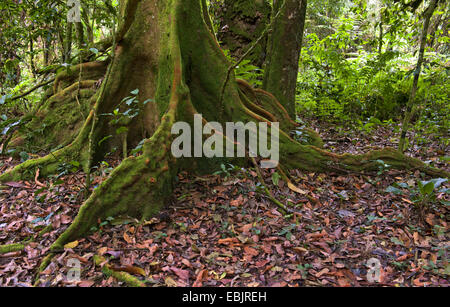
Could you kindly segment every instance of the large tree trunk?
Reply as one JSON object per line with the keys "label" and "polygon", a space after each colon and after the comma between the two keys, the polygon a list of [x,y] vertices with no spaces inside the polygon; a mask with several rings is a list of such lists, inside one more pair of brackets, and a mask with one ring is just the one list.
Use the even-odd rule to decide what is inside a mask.
{"label": "large tree trunk", "polygon": [[288,133],[297,126],[289,117],[286,111],[272,95],[264,91],[251,88],[245,81],[235,79],[233,74],[228,78],[229,63],[219,47],[204,18],[206,8],[202,0],[129,0],[122,3],[121,10],[122,17],[116,39],[115,55],[110,65],[94,106],[75,140],[69,145],[43,158],[25,162],[0,176],[0,181],[12,181],[32,175],[38,166],[42,175],[52,174],[61,161],[79,160],[85,167],[91,166],[92,156],[99,160],[115,142],[121,142],[119,137],[112,138],[100,146],[98,142],[106,136],[115,134],[114,127],[109,126],[109,119],[103,115],[117,108],[121,100],[136,88],[140,89],[140,100],[153,99],[142,111],[142,119],[129,122],[127,139],[129,144],[136,144],[142,137],[143,128],[147,138],[144,144],[143,155],[126,158],[113,172],[108,179],[97,188],[82,206],[76,219],[54,244],[52,248],[59,248],[64,244],[84,235],[101,220],[111,216],[126,214],[146,220],[160,210],[170,195],[173,183],[179,170],[211,170],[220,162],[216,159],[174,158],[170,151],[172,143],[171,129],[175,122],[181,121],[192,123],[195,114],[202,114],[205,121],[226,122],[267,122],[271,128],[271,122],[280,122],[280,171],[295,168],[311,171],[329,171],[342,172],[378,170],[378,160],[383,160],[394,167],[422,170],[430,174],[449,174],[427,166],[418,160],[406,157],[394,150],[388,149],[357,156],[332,154],[315,146],[303,144],[291,138]]}
{"label": "large tree trunk", "polygon": [[263,85],[263,89],[273,94],[286,109],[291,117],[295,119],[295,101],[298,71],[299,67],[299,60],[303,38],[307,5],[307,0],[274,0],[273,13],[273,19],[279,10],[281,10],[280,15],[275,21],[268,45],[268,56],[266,62],[265,73]]}

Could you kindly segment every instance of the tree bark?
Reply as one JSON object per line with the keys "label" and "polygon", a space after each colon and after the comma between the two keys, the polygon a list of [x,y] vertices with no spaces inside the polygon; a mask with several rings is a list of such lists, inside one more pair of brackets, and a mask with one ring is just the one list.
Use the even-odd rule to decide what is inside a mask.
{"label": "tree bark", "polygon": [[[263,32],[269,21],[271,10],[270,4],[265,0],[225,0],[218,10],[215,12],[216,18],[220,20],[220,25],[218,33],[218,39],[224,48],[230,50],[231,55],[236,58],[240,58],[248,49],[252,42],[258,39]],[[267,43],[267,38],[263,38],[247,58],[254,65],[261,68],[265,60]]]}
{"label": "tree bark", "polygon": [[295,119],[295,101],[298,71],[299,67],[299,59],[302,45],[307,5],[307,0],[284,0],[284,8],[282,0],[274,0],[273,9],[276,13],[279,9],[283,9],[282,14],[275,22],[272,33],[269,40],[268,51],[268,57],[266,61],[263,89],[273,94],[286,109],[291,117]]}
{"label": "tree bark", "polygon": [[69,22],[68,21],[65,34],[64,45],[64,57],[63,59],[64,63],[68,63],[70,62],[72,45],[73,24],[74,23]]}

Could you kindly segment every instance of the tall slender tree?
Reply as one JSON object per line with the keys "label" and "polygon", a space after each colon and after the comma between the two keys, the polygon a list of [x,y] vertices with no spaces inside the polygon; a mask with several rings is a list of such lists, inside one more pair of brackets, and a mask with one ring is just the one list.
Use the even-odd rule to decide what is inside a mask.
{"label": "tall slender tree", "polygon": [[417,63],[415,68],[413,82],[411,91],[409,99],[406,108],[406,110],[402,126],[401,134],[398,148],[400,152],[405,152],[406,140],[407,132],[409,128],[409,125],[414,114],[416,109],[415,100],[416,95],[420,76],[424,60],[424,56],[430,22],[438,2],[438,0],[432,0],[432,1],[424,13],[424,20],[422,32],[420,40],[420,44]]}
{"label": "tall slender tree", "polygon": [[295,101],[297,82],[297,78],[299,67],[299,60],[303,38],[307,6],[307,0],[274,0],[272,16],[275,16],[277,11],[281,10],[281,16],[275,20],[271,35],[269,40],[267,61],[266,59],[265,74],[262,88],[274,95],[286,109],[291,117],[295,119]]}

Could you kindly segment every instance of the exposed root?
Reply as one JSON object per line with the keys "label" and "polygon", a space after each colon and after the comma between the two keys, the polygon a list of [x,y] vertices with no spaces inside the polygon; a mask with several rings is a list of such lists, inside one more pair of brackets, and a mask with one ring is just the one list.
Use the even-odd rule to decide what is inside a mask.
{"label": "exposed root", "polygon": [[255,159],[253,158],[251,158],[252,162],[254,165],[260,182],[263,186],[267,196],[269,197],[269,199],[281,209],[283,213],[286,213],[293,211],[287,207],[282,203],[275,198],[269,189],[266,185],[264,181],[264,179],[262,175],[258,165]]}
{"label": "exposed root", "polygon": [[26,244],[18,243],[14,243],[16,244],[0,245],[0,254],[5,254],[13,252],[21,251],[25,250]]}
{"label": "exposed root", "polygon": [[82,70],[82,80],[97,80],[101,78],[106,72],[107,66],[108,68],[109,61],[96,62],[91,62],[79,64],[68,68],[63,70],[57,74],[53,87],[53,93],[55,94],[65,89],[69,85],[73,84],[78,81],[79,76],[80,66]]}
{"label": "exposed root", "polygon": [[430,176],[437,177],[443,177],[448,178],[450,175],[447,171],[432,167],[417,159],[407,156],[392,148],[387,148],[380,150],[375,150],[364,154],[356,155],[346,154],[340,155],[331,153],[313,146],[296,145],[292,144],[289,146],[284,146],[285,152],[281,154],[282,164],[289,169],[301,169],[311,171],[318,171],[327,172],[332,171],[340,173],[363,172],[370,172],[379,171],[380,167],[380,160],[394,169],[407,170],[418,170]]}
{"label": "exposed root", "polygon": [[98,220],[103,220],[108,217],[126,214],[144,219],[148,218],[159,211],[165,203],[166,197],[165,192],[169,191],[171,184],[168,162],[164,158],[165,152],[160,150],[159,155],[154,155],[151,157],[141,156],[137,158],[131,157],[125,160],[116,168],[108,179],[97,188],[94,191],[85,203],[81,207],[77,216],[70,226],[55,242],[52,246],[52,249],[59,249],[65,244],[78,238],[88,233],[92,227],[97,225]]}
{"label": "exposed root", "polygon": [[146,287],[146,284],[142,281],[128,273],[114,270],[107,262],[106,264],[107,260],[103,257],[98,255],[94,255],[94,261],[97,266],[101,266],[102,268],[103,273],[107,276],[111,276],[118,280],[119,281],[123,282],[129,286],[132,287]]}
{"label": "exposed root", "polygon": [[42,176],[47,176],[56,173],[59,166],[63,163],[67,163],[71,161],[78,161],[81,165],[85,166],[88,159],[88,155],[85,144],[89,133],[89,125],[92,119],[92,113],[91,113],[77,137],[71,144],[46,156],[40,158],[29,160],[16,166],[12,169],[7,171],[0,176],[0,182],[7,182],[33,179],[38,167]]}
{"label": "exposed root", "polygon": [[[260,89],[254,89],[250,84],[243,80],[237,79],[236,81],[239,88],[252,103],[253,104],[260,109],[264,110],[265,114],[271,114],[272,118],[268,117],[267,118],[273,121],[279,121],[282,126],[280,127],[285,131],[289,131],[300,125],[293,120],[292,120],[285,108],[281,105],[275,97],[269,93]],[[251,111],[255,111],[254,109],[250,107]]]}
{"label": "exposed root", "polygon": [[35,280],[34,282],[34,286],[38,286],[40,279],[39,279],[41,272],[43,272],[48,266],[51,262],[55,254],[51,253],[50,253],[46,255],[41,262],[41,263],[36,274]]}
{"label": "exposed root", "polygon": [[[24,251],[27,245],[34,241],[35,240],[30,239],[21,243],[16,243],[4,245],[0,245],[0,254],[5,254],[10,252],[23,251]],[[38,238],[42,237],[45,234],[49,232],[53,229],[52,226],[53,225],[49,225],[45,227],[38,233]]]}
{"label": "exposed root", "polygon": [[74,240],[86,234],[98,221],[110,216],[125,214],[143,219],[150,218],[162,208],[172,188],[173,177],[176,171],[176,161],[169,153],[171,146],[171,128],[178,114],[183,113],[177,106],[182,105],[190,105],[190,102],[187,89],[182,81],[182,71],[181,58],[175,26],[173,24],[175,34],[171,46],[170,54],[173,60],[172,86],[168,111],[162,118],[159,127],[152,137],[145,142],[143,155],[136,158],[132,157],[125,159],[112,173],[109,178],[98,187],[81,207],[77,216],[70,226],[55,242],[51,247],[52,250],[60,249],[66,243]]}
{"label": "exposed root", "polygon": [[50,97],[32,114],[27,115],[31,120],[25,124],[25,133],[20,130],[12,135],[12,139],[9,143],[9,148],[14,148],[23,147],[24,143],[38,151],[47,151],[61,145],[66,145],[73,141],[82,127],[96,99],[96,91],[95,86],[98,80],[86,80],[74,83]]}

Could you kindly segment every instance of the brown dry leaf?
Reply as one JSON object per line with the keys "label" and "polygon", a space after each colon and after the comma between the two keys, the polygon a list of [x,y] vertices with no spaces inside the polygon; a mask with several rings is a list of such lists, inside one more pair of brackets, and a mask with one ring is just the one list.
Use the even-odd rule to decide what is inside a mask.
{"label": "brown dry leaf", "polygon": [[259,287],[260,284],[257,282],[252,282],[248,284],[247,283],[247,287]]}
{"label": "brown dry leaf", "polygon": [[166,286],[171,287],[176,287],[178,286],[177,282],[170,277],[166,277],[165,280],[165,282]]}
{"label": "brown dry leaf", "polygon": [[28,194],[26,190],[23,190],[21,191],[17,194],[17,198],[22,198],[26,196],[28,195],[26,194]]}
{"label": "brown dry leaf", "polygon": [[108,248],[107,247],[103,247],[99,249],[98,250],[98,254],[102,256],[103,255],[108,251]]}
{"label": "brown dry leaf", "polygon": [[420,281],[421,277],[417,278],[413,280],[413,284],[418,287],[422,287],[426,284],[425,283]]}
{"label": "brown dry leaf", "polygon": [[227,238],[223,239],[219,239],[218,241],[218,244],[221,244],[228,245],[232,243],[237,243],[237,239],[235,238]]}
{"label": "brown dry leaf", "polygon": [[231,200],[230,205],[233,206],[238,206],[243,203],[243,197],[241,193],[238,198],[233,200]]}
{"label": "brown dry leaf", "polygon": [[349,281],[345,278],[338,278],[338,285],[341,287],[351,287],[351,285]]}
{"label": "brown dry leaf", "polygon": [[413,204],[413,202],[405,198],[401,198],[401,199],[409,204]]}
{"label": "brown dry leaf", "polygon": [[425,220],[430,226],[434,226],[435,222],[434,224],[434,214],[431,214],[431,213],[427,215],[425,219]]}
{"label": "brown dry leaf", "polygon": [[195,281],[193,285],[193,287],[201,287],[203,282],[207,277],[208,275],[208,271],[204,269],[205,270],[202,270],[198,273]]}
{"label": "brown dry leaf", "polygon": [[316,274],[315,273],[315,277],[319,278],[324,275],[330,272],[328,268],[325,268],[323,269],[319,272]]}
{"label": "brown dry leaf", "polygon": [[302,247],[294,247],[292,248],[295,252],[300,253],[307,253],[308,251],[308,250]]}
{"label": "brown dry leaf", "polygon": [[132,238],[125,232],[124,231],[123,237],[126,242],[130,244],[131,244],[135,243],[133,238]]}
{"label": "brown dry leaf", "polygon": [[95,282],[94,281],[84,280],[86,281],[82,281],[78,283],[78,286],[81,287],[89,287],[93,286]]}
{"label": "brown dry leaf", "polygon": [[145,270],[141,268],[134,266],[129,266],[119,267],[111,266],[111,269],[115,271],[121,272],[125,272],[136,275],[146,276]]}
{"label": "brown dry leaf", "polygon": [[175,267],[171,267],[170,269],[180,278],[183,280],[187,280],[189,277],[189,271],[180,269]]}
{"label": "brown dry leaf", "polygon": [[253,256],[257,256],[259,253],[256,249],[246,246],[244,248],[244,252],[249,255]]}
{"label": "brown dry leaf", "polygon": [[247,234],[249,234],[252,227],[253,227],[253,223],[249,223],[251,224],[247,224],[241,227],[241,229],[242,233]]}
{"label": "brown dry leaf", "polygon": [[61,217],[61,223],[65,225],[70,223],[72,222],[72,218],[70,216],[62,214]]}
{"label": "brown dry leaf", "polygon": [[192,266],[189,260],[188,260],[184,258],[180,261],[183,263],[183,264],[190,268],[192,268]]}

